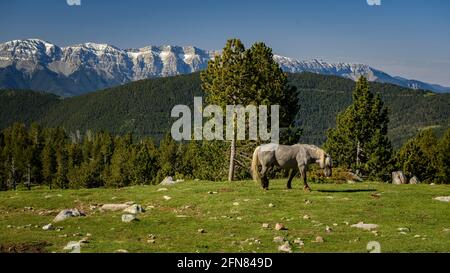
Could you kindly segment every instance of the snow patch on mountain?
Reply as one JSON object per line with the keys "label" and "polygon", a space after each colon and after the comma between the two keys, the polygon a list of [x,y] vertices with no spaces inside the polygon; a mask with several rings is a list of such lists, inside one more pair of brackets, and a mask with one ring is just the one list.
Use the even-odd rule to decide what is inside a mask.
{"label": "snow patch on mountain", "polygon": [[[38,39],[30,39],[26,40],[14,40],[0,44],[0,74],[3,68],[13,68],[31,80],[37,72],[44,70],[66,78],[70,81],[81,86],[82,93],[137,80],[186,74],[204,70],[209,62],[220,51],[212,51],[204,50],[191,46],[184,47],[167,45],[159,46],[148,46],[136,49],[120,49],[114,46],[106,44],[87,43],[64,47],[59,47],[51,43]],[[375,81],[395,84],[414,89],[425,89],[438,92],[450,92],[450,88],[430,84],[418,81],[405,79],[400,77],[393,77],[381,71],[364,64],[338,63],[330,63],[320,60],[301,61],[283,56],[275,55],[274,59],[284,71],[292,73],[309,72],[327,75],[333,75],[356,80],[361,76],[366,76],[371,81]],[[14,88],[6,83],[0,83],[0,88]],[[64,90],[65,86],[60,86],[58,91]]]}

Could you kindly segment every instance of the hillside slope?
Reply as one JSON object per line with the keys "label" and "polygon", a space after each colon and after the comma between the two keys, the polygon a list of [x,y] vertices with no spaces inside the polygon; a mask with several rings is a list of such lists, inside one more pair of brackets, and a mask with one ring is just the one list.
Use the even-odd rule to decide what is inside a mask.
{"label": "hillside slope", "polygon": [[[0,124],[2,129],[15,121],[30,122],[35,121],[47,126],[62,126],[70,131],[91,129],[108,131],[115,134],[133,132],[137,137],[148,136],[159,138],[169,130],[173,120],[170,116],[171,109],[178,104],[192,105],[194,96],[202,96],[199,73],[186,75],[138,81],[114,88],[72,98],[60,99],[53,95],[24,91],[0,91]],[[371,83],[371,91],[381,93],[390,113],[390,128],[389,135],[396,147],[416,134],[418,130],[428,127],[436,128],[438,132],[450,127],[450,94],[439,94],[404,88],[392,84]],[[300,99],[301,109],[297,118],[305,132],[301,141],[307,143],[322,144],[325,140],[325,131],[335,125],[336,115],[351,103],[351,96],[355,83],[351,80],[333,76],[326,76],[309,73],[289,74],[290,83],[300,89]]]}

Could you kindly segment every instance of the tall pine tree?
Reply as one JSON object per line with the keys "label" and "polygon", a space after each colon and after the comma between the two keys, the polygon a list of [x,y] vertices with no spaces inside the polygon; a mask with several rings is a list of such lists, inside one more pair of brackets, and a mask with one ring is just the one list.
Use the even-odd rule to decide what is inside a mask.
{"label": "tall pine tree", "polygon": [[450,183],[450,128],[449,128],[438,144],[437,164],[438,170],[438,182],[443,183]]}
{"label": "tall pine tree", "polygon": [[362,175],[374,178],[386,180],[389,175],[392,152],[392,147],[387,135],[389,119],[387,110],[384,106],[380,94],[375,95],[369,91],[369,83],[365,77],[361,77],[356,84],[356,87],[353,93],[353,102],[348,108],[338,115],[336,128],[330,129],[327,133],[328,140],[325,144],[325,148],[332,156],[336,164],[349,168]]}
{"label": "tall pine tree", "polygon": [[[216,57],[208,63],[207,69],[201,74],[202,84],[202,88],[207,95],[207,99],[208,103],[219,105],[224,109],[226,105],[253,105],[257,106],[262,105],[281,105],[280,125],[287,127],[292,126],[294,118],[298,111],[298,101],[296,89],[289,86],[286,75],[274,60],[272,50],[263,43],[257,43],[247,50],[239,39],[230,39],[227,43],[221,55]],[[236,130],[236,113],[233,114],[233,137],[231,141],[228,180],[233,181],[235,177],[235,167],[237,151]]]}

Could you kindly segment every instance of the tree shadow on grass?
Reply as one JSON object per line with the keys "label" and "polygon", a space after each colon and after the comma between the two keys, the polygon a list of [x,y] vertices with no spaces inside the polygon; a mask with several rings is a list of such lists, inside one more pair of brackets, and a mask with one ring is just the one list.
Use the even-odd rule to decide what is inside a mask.
{"label": "tree shadow on grass", "polygon": [[374,192],[378,190],[374,189],[344,189],[342,190],[313,190],[315,191],[323,193],[349,193],[366,192]]}

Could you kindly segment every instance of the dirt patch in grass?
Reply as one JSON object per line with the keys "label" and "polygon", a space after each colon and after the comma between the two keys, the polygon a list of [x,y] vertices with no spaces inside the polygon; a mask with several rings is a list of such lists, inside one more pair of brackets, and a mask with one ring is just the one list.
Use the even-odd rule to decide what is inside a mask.
{"label": "dirt patch in grass", "polygon": [[47,242],[32,242],[30,243],[16,243],[4,244],[0,244],[0,253],[47,253],[46,247],[52,246],[51,245],[51,244]]}

